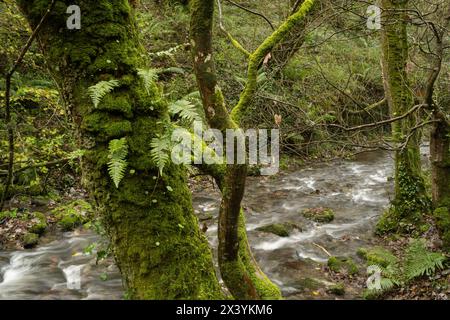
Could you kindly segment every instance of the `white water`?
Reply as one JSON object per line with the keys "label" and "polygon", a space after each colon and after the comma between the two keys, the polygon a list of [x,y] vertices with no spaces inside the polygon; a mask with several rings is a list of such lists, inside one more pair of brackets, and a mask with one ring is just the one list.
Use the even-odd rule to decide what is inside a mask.
{"label": "white water", "polygon": [[[334,255],[353,255],[358,247],[366,245],[371,242],[375,222],[389,201],[391,185],[387,180],[392,173],[392,159],[385,153],[372,154],[355,162],[343,161],[317,165],[299,171],[266,178],[253,178],[248,181],[244,203],[246,210],[249,240],[257,260],[262,268],[274,282],[280,285],[285,295],[301,299],[301,287],[298,281],[304,274],[314,272],[314,276],[319,275],[320,269],[315,263],[324,263],[329,256],[316,245],[318,244]],[[99,237],[89,232],[80,234],[66,233],[64,238],[33,250],[10,252],[0,252],[0,299],[121,299],[123,294],[120,277],[116,267],[109,261],[101,265],[95,265],[95,255],[85,255],[82,250],[91,243],[98,241]],[[207,222],[208,228],[207,235],[212,246],[216,248],[217,219],[219,196],[213,189],[194,194],[194,207],[196,212],[212,214],[214,218]],[[303,231],[295,231],[289,237],[283,238],[267,233],[257,231],[256,228],[270,223],[287,221],[302,225]],[[300,213],[304,208],[331,207],[336,213],[334,222],[326,224],[313,223],[303,218]],[[108,276],[106,281],[100,280],[102,274]]]}

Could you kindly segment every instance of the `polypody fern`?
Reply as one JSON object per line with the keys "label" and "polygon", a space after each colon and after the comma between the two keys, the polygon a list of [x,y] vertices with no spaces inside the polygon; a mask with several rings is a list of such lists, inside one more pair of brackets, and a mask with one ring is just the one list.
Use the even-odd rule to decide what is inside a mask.
{"label": "polypody fern", "polygon": [[114,88],[119,86],[120,84],[118,80],[110,80],[108,81],[101,81],[94,85],[89,87],[88,89],[88,93],[91,98],[95,108],[97,108],[98,105],[103,97],[107,94],[111,92]]}
{"label": "polypody fern", "polygon": [[109,174],[115,185],[117,189],[120,182],[125,175],[125,170],[127,166],[126,158],[128,153],[128,147],[127,142],[125,137],[120,139],[114,139],[109,142],[109,153],[108,157],[109,159],[108,166],[108,170]]}

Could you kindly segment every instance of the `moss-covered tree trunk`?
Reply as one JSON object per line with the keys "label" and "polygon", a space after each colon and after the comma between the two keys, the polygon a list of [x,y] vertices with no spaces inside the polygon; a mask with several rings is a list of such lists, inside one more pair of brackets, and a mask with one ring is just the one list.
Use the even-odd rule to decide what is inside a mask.
{"label": "moss-covered tree trunk", "polygon": [[[219,266],[223,280],[234,297],[238,299],[275,299],[281,297],[280,291],[267,277],[258,266],[251,253],[247,238],[244,214],[241,208],[241,201],[245,190],[246,165],[234,165],[220,169],[216,169],[212,173],[222,192],[222,198],[219,215],[219,224],[218,233],[219,243],[218,254]],[[198,84],[200,90],[206,117],[209,125],[213,128],[218,129],[225,133],[225,129],[234,129],[239,128],[228,114],[223,96],[217,81],[212,48],[212,26],[215,0],[193,0],[191,4],[191,34],[193,49],[194,66]]]}
{"label": "moss-covered tree trunk", "polygon": [[[214,10],[214,0],[192,0],[191,5],[191,33],[195,73],[200,91],[207,120],[210,126],[223,132],[227,129],[237,129],[243,112],[249,105],[254,97],[257,87],[258,66],[272,49],[284,39],[294,27],[301,23],[316,1],[310,0],[303,1],[301,7],[267,38],[261,44],[254,52],[249,55],[246,85],[237,104],[229,114],[223,96],[217,81],[213,57],[212,42],[212,29]],[[247,239],[244,215],[241,204],[244,193],[247,169],[246,165],[240,164],[227,164],[225,170],[218,171],[223,173],[215,177],[222,191],[222,200],[220,208],[218,233],[219,241],[218,255],[220,271],[225,283],[235,298],[244,299],[272,299],[281,297],[280,291],[266,276],[258,266],[252,255]]]}
{"label": "moss-covered tree trunk", "polygon": [[444,247],[448,251],[450,251],[450,127],[447,122],[440,118],[440,115],[434,118],[442,120],[435,123],[431,133],[430,149],[431,155],[432,177],[432,193],[434,209],[434,214],[437,226],[440,232]]}
{"label": "moss-covered tree trunk", "polygon": [[[277,72],[281,71],[301,48],[305,42],[309,27],[311,27],[311,23],[319,18],[324,6],[325,1],[321,0],[316,0],[313,4],[307,17],[297,24],[281,42],[274,47],[272,54],[272,62],[268,65]],[[296,1],[290,1],[292,8],[291,14],[294,14],[299,8],[301,4],[301,1],[294,0]]]}
{"label": "moss-covered tree trunk", "polygon": [[[66,9],[74,1],[57,1],[55,8],[39,35],[39,43],[55,77],[62,89],[62,93],[76,123],[80,147],[86,150],[82,164],[84,184],[94,199],[109,234],[114,253],[130,298],[143,299],[210,299],[223,297],[214,271],[211,252],[205,237],[199,230],[197,220],[193,213],[190,196],[184,171],[179,166],[169,165],[161,177],[150,157],[150,140],[163,130],[162,122],[168,121],[167,107],[157,86],[153,82],[147,92],[136,70],[145,67],[145,53],[139,44],[133,13],[128,1],[122,0],[77,1],[81,9],[81,30],[70,30],[66,29]],[[107,170],[109,141],[125,137],[128,145],[127,170],[118,188],[112,183]],[[118,80],[120,85],[102,99],[95,109],[88,95],[87,88],[101,81],[113,80]],[[31,26],[35,25],[46,9],[50,1],[35,0],[18,2]]]}
{"label": "moss-covered tree trunk", "polygon": [[[392,124],[392,134],[393,140],[401,149],[395,152],[395,193],[391,208],[387,211],[378,224],[378,232],[401,231],[415,226],[421,219],[423,213],[428,211],[430,203],[427,195],[421,170],[420,153],[420,130],[412,131],[417,121],[417,115],[412,114]],[[391,0],[381,0],[383,12],[382,19],[382,58],[385,92],[390,109],[391,116],[393,117],[405,114],[413,107],[413,96],[409,85],[406,67],[408,56],[407,13],[408,0],[395,1]],[[406,140],[407,144],[402,146]]]}

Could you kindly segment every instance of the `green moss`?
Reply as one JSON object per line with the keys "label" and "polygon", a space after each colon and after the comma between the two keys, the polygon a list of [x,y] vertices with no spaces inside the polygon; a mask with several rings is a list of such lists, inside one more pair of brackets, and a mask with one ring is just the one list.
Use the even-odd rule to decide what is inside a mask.
{"label": "green moss", "polygon": [[435,209],[433,214],[436,222],[436,225],[440,233],[443,244],[444,249],[448,252],[450,251],[450,210],[446,207],[442,207]]}
{"label": "green moss", "polygon": [[65,231],[69,231],[86,223],[90,221],[93,217],[93,210],[90,204],[83,200],[78,200],[71,202],[66,205],[55,208],[52,212],[57,219],[58,220],[57,224]]}
{"label": "green moss", "polygon": [[378,265],[383,267],[387,267],[388,265],[392,265],[397,263],[398,261],[397,257],[393,255],[390,251],[382,247],[375,247],[371,248],[362,248],[358,249],[357,254],[361,257],[367,261],[368,265],[374,265],[372,264]]}
{"label": "green moss", "polygon": [[131,117],[133,113],[132,112],[132,106],[130,102],[130,98],[128,94],[124,93],[125,94],[116,94],[112,93],[107,95],[103,97],[96,110],[101,110],[115,112],[119,112],[123,113],[125,117]]}
{"label": "green moss", "polygon": [[24,248],[31,248],[37,245],[37,244],[39,240],[39,235],[34,233],[28,232],[30,233],[26,233],[23,237],[23,244]]}
{"label": "green moss", "polygon": [[327,264],[330,270],[337,273],[342,273],[342,272],[346,273],[350,275],[354,275],[358,273],[359,271],[358,267],[355,263],[351,258],[343,257],[335,257],[333,256],[328,259],[328,263]]}
{"label": "green moss", "polygon": [[47,227],[47,222],[46,218],[44,214],[39,212],[34,212],[32,215],[35,217],[32,219],[32,223],[33,223],[29,229],[30,232],[33,233],[40,235],[44,233]]}
{"label": "green moss", "polygon": [[333,294],[340,296],[344,295],[345,293],[345,287],[343,283],[338,283],[329,287],[327,290],[328,293]]}
{"label": "green moss", "polygon": [[232,293],[235,298],[244,299],[255,299],[255,297],[262,299],[281,299],[281,290],[274,284],[270,280],[262,271],[256,263],[249,248],[245,226],[245,217],[241,208],[239,219],[238,233],[239,243],[239,255],[238,260],[228,263],[222,263],[220,266],[221,273],[228,288],[232,288]]}
{"label": "green moss", "polygon": [[94,112],[84,117],[82,124],[82,129],[87,131],[91,133],[96,133],[96,139],[100,141],[106,141],[111,139],[118,138],[122,137],[132,131],[132,126],[130,121],[114,117],[104,112]]}
{"label": "green moss", "polygon": [[291,233],[292,231],[296,229],[301,231],[303,229],[297,225],[293,223],[289,222],[285,222],[283,223],[279,223],[271,224],[260,227],[259,227],[255,230],[265,232],[272,233],[281,237],[288,237]]}
{"label": "green moss", "polygon": [[313,278],[307,277],[306,277],[298,280],[298,284],[303,291],[309,290],[307,291],[313,291],[318,289],[321,287],[321,283],[317,280]]}
{"label": "green moss", "polygon": [[328,208],[318,207],[320,208],[312,208],[303,210],[302,213],[303,216],[314,221],[322,223],[326,223],[330,222],[334,220],[334,212],[332,209]]}
{"label": "green moss", "polygon": [[[51,71],[68,100],[71,113],[76,121],[81,148],[86,150],[82,163],[83,183],[96,203],[98,212],[109,236],[116,260],[123,277],[127,295],[131,299],[221,299],[223,295],[214,270],[212,255],[207,240],[198,228],[198,222],[193,213],[191,199],[187,184],[185,171],[180,167],[171,164],[167,165],[163,176],[159,175],[155,164],[148,155],[150,150],[149,142],[164,129],[164,124],[169,120],[166,101],[155,83],[148,94],[137,76],[137,69],[147,66],[145,49],[139,43],[138,32],[128,0],[98,1],[83,1],[79,3],[82,13],[82,29],[75,32],[66,28],[66,6],[58,0],[57,6],[40,32],[42,48],[47,60],[52,62]],[[128,168],[135,170],[136,174],[125,176],[118,189],[111,182],[106,168],[109,140],[126,136],[129,145]],[[87,93],[87,88],[102,80],[119,79],[122,85],[104,99],[98,109],[94,109]],[[78,206],[67,206],[54,210],[60,225],[67,228],[84,222],[85,215],[81,214]],[[45,7],[50,1],[18,1],[30,24],[34,27],[41,17],[44,10],[36,10],[36,6]],[[166,186],[171,186],[173,192],[168,192]]]}

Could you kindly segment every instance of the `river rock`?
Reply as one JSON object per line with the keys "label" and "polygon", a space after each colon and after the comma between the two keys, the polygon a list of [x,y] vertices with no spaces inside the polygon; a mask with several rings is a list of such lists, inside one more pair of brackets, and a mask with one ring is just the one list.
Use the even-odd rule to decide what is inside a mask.
{"label": "river rock", "polygon": [[345,288],[344,284],[340,283],[336,283],[328,288],[327,291],[328,293],[336,295],[341,296],[345,294]]}
{"label": "river rock", "polygon": [[320,207],[316,208],[309,208],[302,211],[301,214],[306,218],[312,220],[316,222],[325,223],[331,222],[334,218],[334,211],[329,208]]}
{"label": "river rock", "polygon": [[302,231],[302,227],[294,223],[290,222],[285,222],[281,223],[278,223],[270,224],[260,227],[259,227],[255,230],[274,234],[281,237],[287,237],[296,229],[300,231]]}
{"label": "river rock", "polygon": [[31,248],[37,245],[39,238],[39,237],[37,234],[33,233],[29,232],[31,233],[26,233],[23,237],[23,244],[24,248]]}

